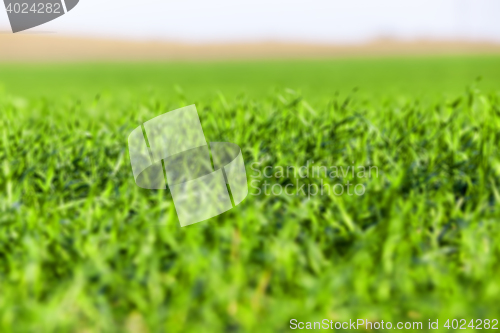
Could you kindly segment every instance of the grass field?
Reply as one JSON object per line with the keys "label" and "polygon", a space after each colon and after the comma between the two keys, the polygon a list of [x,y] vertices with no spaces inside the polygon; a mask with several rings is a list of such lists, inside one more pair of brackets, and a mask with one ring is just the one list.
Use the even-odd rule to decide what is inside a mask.
{"label": "grass field", "polygon": [[[289,332],[290,321],[353,320],[422,322],[425,330],[429,320],[439,320],[441,331],[447,319],[499,319],[500,277],[500,154],[500,57],[440,57],[268,62],[137,64],[0,64],[0,332]],[[221,216],[181,229],[169,191],[142,190],[134,184],[127,148],[127,138],[132,129],[159,114],[196,103],[207,141],[231,141],[241,146],[250,180],[284,185],[298,180],[307,184],[356,182],[366,187],[364,196],[348,195],[249,195],[242,204]],[[327,166],[377,166],[378,176],[360,179],[348,174],[337,178],[257,177],[251,166],[304,166],[308,161]]]}

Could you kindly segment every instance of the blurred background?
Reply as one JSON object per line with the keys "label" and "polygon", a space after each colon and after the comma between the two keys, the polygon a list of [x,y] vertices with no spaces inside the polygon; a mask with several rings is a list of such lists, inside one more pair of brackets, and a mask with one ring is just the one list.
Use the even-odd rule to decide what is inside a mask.
{"label": "blurred background", "polygon": [[[356,87],[374,94],[398,92],[414,95],[428,90],[457,93],[481,75],[485,88],[496,88],[500,75],[499,61],[500,46],[500,0],[355,0],[349,1],[329,0],[247,0],[181,1],[81,0],[75,9],[55,20],[35,28],[15,34],[11,32],[6,11],[0,9],[0,82],[9,92],[27,94],[34,92],[45,95],[68,90],[78,93],[85,91],[90,83],[98,90],[143,89],[161,87],[175,93],[174,87],[189,87],[189,97],[196,98],[220,91],[230,95],[242,93],[258,96],[271,92],[274,87],[299,89],[303,92],[324,93]],[[37,63],[32,67],[26,67],[27,63]]]}
{"label": "blurred background", "polygon": [[[241,0],[237,1],[221,0],[208,1],[196,0],[174,1],[82,0],[74,10],[54,21],[21,33],[22,37],[13,38],[6,11],[0,11],[0,60],[17,60],[34,57],[38,59],[63,58],[69,59],[82,58],[169,59],[235,57],[290,57],[350,55],[355,54],[465,52],[482,53],[499,51],[496,44],[500,43],[500,0],[354,0],[350,1],[330,0],[297,0],[287,1]],[[79,45],[68,45],[69,41],[62,37],[79,37]],[[137,42],[147,43],[138,47]],[[108,42],[98,44],[99,40]]]}
{"label": "blurred background", "polygon": [[[216,42],[267,41],[320,43],[358,43],[380,38],[390,38],[406,40],[417,39],[440,39],[500,42],[500,0],[354,0],[350,1],[330,0],[266,0],[214,0],[210,1],[196,0],[172,1],[144,0],[140,1],[124,0],[81,0],[76,11],[64,17],[37,28],[32,31],[73,35],[130,39],[147,39],[204,43]],[[10,28],[5,10],[0,13],[0,28],[6,31]]]}

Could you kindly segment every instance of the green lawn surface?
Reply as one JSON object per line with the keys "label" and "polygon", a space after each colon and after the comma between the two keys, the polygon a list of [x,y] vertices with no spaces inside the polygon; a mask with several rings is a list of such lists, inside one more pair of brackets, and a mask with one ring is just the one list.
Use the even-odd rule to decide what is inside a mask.
{"label": "green lawn surface", "polygon": [[[500,57],[457,57],[312,60],[306,61],[39,64],[0,64],[0,332],[290,332],[290,319],[304,322],[364,320],[375,322],[422,322],[426,331],[429,319],[438,321],[442,332],[447,319],[499,320],[500,288],[500,154]],[[189,104],[196,104],[207,141],[226,141],[238,144],[243,151],[249,184],[287,185],[298,181],[308,186],[351,183],[364,185],[364,195],[257,195],[253,187],[245,201],[233,210],[209,220],[181,229],[169,191],[143,190],[134,183],[126,141],[132,129],[154,117]],[[307,165],[308,160],[322,166],[376,166],[378,173],[369,178],[348,173],[335,178],[295,176],[264,178],[254,168]]]}
{"label": "green lawn surface", "polygon": [[336,92],[346,92],[358,87],[362,93],[371,94],[375,97],[391,97],[397,94],[416,96],[427,94],[460,93],[479,76],[483,77],[481,87],[487,90],[497,89],[500,76],[500,56],[450,57],[364,58],[325,60],[309,60],[305,61],[281,60],[245,62],[193,62],[145,63],[21,64],[0,64],[0,83],[9,93],[27,96],[50,96],[70,94],[79,97],[99,93],[125,91],[144,94],[154,90],[168,97],[177,91],[174,87],[178,87],[185,91],[188,97],[193,99],[208,98],[215,92],[221,91],[227,96],[233,97],[242,94],[255,98],[262,98],[274,93],[277,88],[300,89],[307,99],[329,98]]}

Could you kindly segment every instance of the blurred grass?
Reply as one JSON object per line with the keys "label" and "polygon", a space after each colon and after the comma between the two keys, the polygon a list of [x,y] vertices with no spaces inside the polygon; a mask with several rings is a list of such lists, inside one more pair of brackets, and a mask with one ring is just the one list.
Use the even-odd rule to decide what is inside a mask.
{"label": "blurred grass", "polygon": [[165,98],[176,94],[175,86],[186,87],[186,96],[191,99],[209,98],[214,92],[221,91],[229,98],[242,94],[252,98],[261,98],[274,93],[276,88],[288,88],[299,89],[306,99],[315,100],[321,97],[329,97],[337,91],[346,92],[358,86],[365,93],[377,98],[392,97],[396,94],[411,96],[448,93],[455,94],[463,92],[464,88],[480,75],[484,78],[481,85],[485,90],[497,89],[500,76],[500,56],[449,57],[419,57],[366,59],[366,58],[297,61],[285,60],[242,62],[212,62],[134,63],[35,64],[0,64],[0,84],[13,94],[36,97],[49,96],[72,95],[79,98],[107,92],[127,91],[136,94],[149,94],[152,89],[158,92]]}
{"label": "blurred grass", "polygon": [[[386,59],[303,62],[148,64],[0,65],[0,81],[5,86],[0,94],[0,327],[2,332],[17,331],[70,332],[287,331],[292,318],[302,321],[365,319],[391,321],[405,320],[426,322],[430,319],[477,318],[498,319],[500,245],[499,209],[500,159],[497,143],[500,135],[500,58],[476,58]],[[240,206],[214,219],[181,229],[169,193],[139,189],[134,183],[125,140],[133,128],[157,115],[196,102],[207,141],[231,141],[241,146],[250,176],[253,161],[266,165],[304,165],[311,159],[318,165],[377,165],[380,177],[364,180],[367,190],[365,196],[317,196],[308,200],[302,196],[249,196]],[[295,179],[270,179],[284,184]],[[304,180],[318,184],[320,178]]]}

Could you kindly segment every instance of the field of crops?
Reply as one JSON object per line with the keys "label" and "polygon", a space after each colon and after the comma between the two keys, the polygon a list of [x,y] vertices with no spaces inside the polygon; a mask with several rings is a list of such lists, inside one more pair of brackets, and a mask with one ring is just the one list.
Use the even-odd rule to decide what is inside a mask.
{"label": "field of crops", "polygon": [[[499,319],[498,301],[500,297],[500,157],[500,57],[445,57],[437,58],[367,59],[304,61],[118,64],[0,64],[0,332],[289,332],[290,320],[307,321],[363,319],[371,321],[419,321],[426,329],[429,319],[442,323],[448,319]],[[331,184],[360,183],[365,189],[364,195],[294,195],[257,193],[251,186],[247,199],[234,209],[208,221],[181,228],[169,191],[147,190],[135,186],[128,154],[127,137],[134,128],[156,116],[189,104],[196,104],[207,141],[229,141],[241,146],[250,185],[303,183],[308,188],[326,182]],[[339,172],[338,177],[293,175],[265,178],[262,172],[266,166],[308,166],[312,173],[314,166],[377,167],[371,177]]]}

